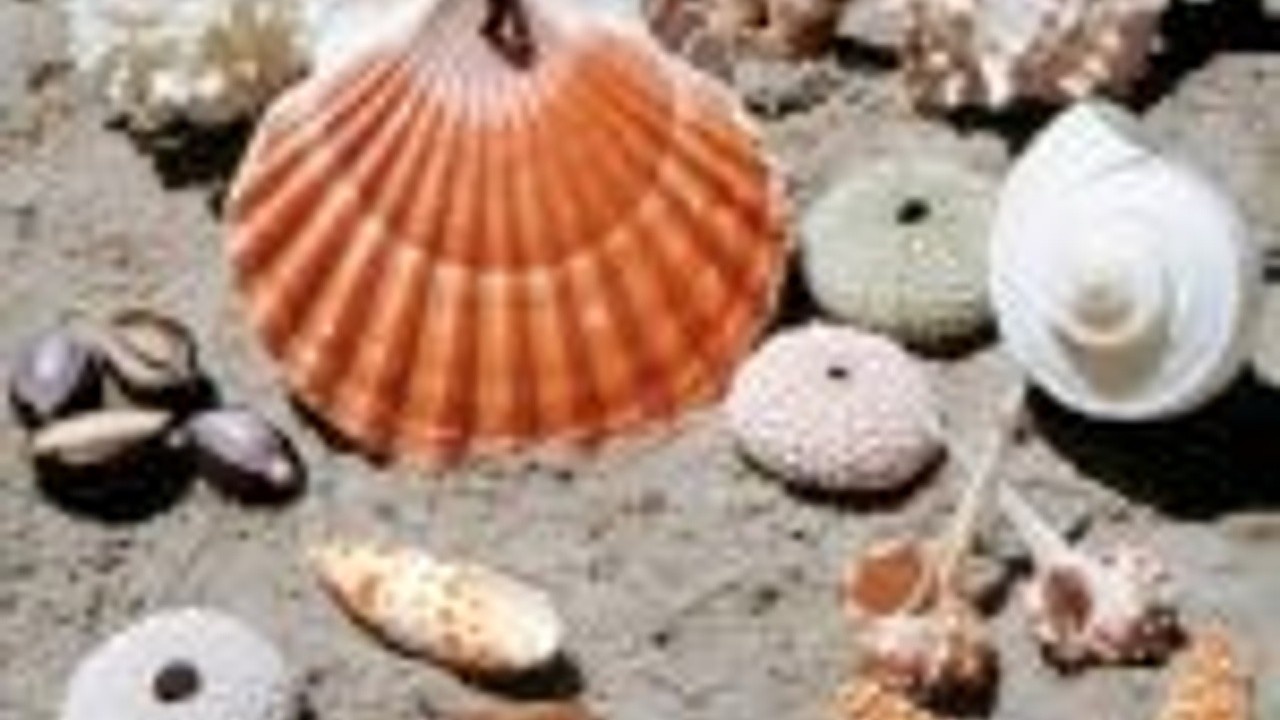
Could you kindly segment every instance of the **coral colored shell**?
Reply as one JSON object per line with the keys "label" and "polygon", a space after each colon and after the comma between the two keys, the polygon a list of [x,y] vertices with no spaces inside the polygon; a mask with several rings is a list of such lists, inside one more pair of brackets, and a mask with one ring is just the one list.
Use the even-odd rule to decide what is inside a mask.
{"label": "coral colored shell", "polygon": [[1192,168],[1156,153],[1133,119],[1118,108],[1096,101],[1078,105],[1060,115],[1037,137],[1009,174],[998,202],[992,236],[990,292],[1002,341],[1033,381],[1061,403],[1086,415],[1117,420],[1154,419],[1187,412],[1207,402],[1238,374],[1250,350],[1262,281],[1262,265],[1238,208],[1225,193]]}
{"label": "coral colored shell", "polygon": [[1177,667],[1172,685],[1157,720],[1249,720],[1254,717],[1251,682],[1240,662],[1228,632],[1223,627],[1211,626],[1194,634]]}
{"label": "coral colored shell", "polygon": [[967,342],[990,326],[991,316],[986,287],[990,220],[996,189],[994,181],[959,165],[921,157],[896,157],[868,167],[856,167],[844,173],[804,214],[802,225],[802,266],[808,288],[816,303],[831,316],[924,348],[944,348]]}
{"label": "coral colored shell", "polygon": [[1099,92],[1126,93],[1147,67],[1159,26],[1159,19],[1169,0],[905,0],[907,19],[903,46],[904,76],[909,93],[922,106],[949,109],[967,106],[999,108],[1019,99],[1063,103]]}
{"label": "coral colored shell", "polygon": [[525,672],[546,664],[559,653],[564,632],[562,623],[546,593],[513,578],[478,565],[466,563],[445,563],[412,548],[383,548],[365,544],[334,543],[320,547],[312,553],[312,563],[323,584],[348,613],[400,650],[432,659],[442,665],[467,675],[502,675]]}
{"label": "coral colored shell", "polygon": [[929,712],[918,707],[904,696],[875,682],[860,678],[855,678],[842,686],[838,691],[831,716],[831,720],[934,720],[935,716]]}
{"label": "coral colored shell", "polygon": [[548,440],[588,441],[665,418],[715,395],[771,308],[786,249],[780,193],[753,134],[725,90],[663,52],[641,29],[552,0],[523,0],[534,54],[526,67],[479,33],[487,4],[478,0],[417,1],[415,16],[390,26],[279,99],[261,126],[229,196],[230,251],[252,321],[303,402],[370,451],[441,461]]}
{"label": "coral colored shell", "polygon": [[942,449],[937,434],[940,413],[922,367],[891,340],[847,327],[816,323],[773,336],[743,364],[733,381],[724,405],[729,429],[745,455],[789,484],[826,491],[857,492],[894,490],[914,480],[939,457]]}

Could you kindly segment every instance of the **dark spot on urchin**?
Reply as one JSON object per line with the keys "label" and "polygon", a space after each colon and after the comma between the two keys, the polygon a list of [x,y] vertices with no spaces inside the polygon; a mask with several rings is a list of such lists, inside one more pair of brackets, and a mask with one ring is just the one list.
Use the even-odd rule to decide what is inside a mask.
{"label": "dark spot on urchin", "polygon": [[199,693],[201,688],[201,675],[195,666],[186,660],[175,660],[166,664],[157,674],[153,682],[153,691],[157,699],[164,703],[184,702],[191,699]]}
{"label": "dark spot on urchin", "polygon": [[910,197],[903,201],[898,207],[895,213],[895,221],[901,225],[915,225],[925,222],[930,216],[933,210],[927,201],[918,197]]}
{"label": "dark spot on urchin", "polygon": [[826,370],[826,374],[829,379],[837,381],[842,381],[848,379],[852,374],[849,367],[842,365],[831,365]]}

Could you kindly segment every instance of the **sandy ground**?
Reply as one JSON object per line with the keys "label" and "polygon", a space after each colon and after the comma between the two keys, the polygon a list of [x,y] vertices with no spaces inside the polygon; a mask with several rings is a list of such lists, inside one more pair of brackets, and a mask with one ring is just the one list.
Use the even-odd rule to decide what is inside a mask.
{"label": "sandy ground", "polygon": [[[311,487],[303,500],[280,512],[245,511],[195,485],[162,512],[129,523],[107,522],[61,509],[39,494],[12,419],[0,416],[0,719],[53,718],[67,677],[81,655],[108,634],[153,609],[188,603],[218,606],[242,615],[280,643],[303,678],[319,720],[424,718],[432,707],[459,707],[484,695],[435,668],[388,653],[340,617],[300,564],[305,542],[336,530],[407,539],[517,571],[553,590],[570,622],[575,673],[567,671],[539,691],[580,692],[607,717],[619,720],[798,720],[816,717],[852,659],[848,633],[835,601],[835,582],[849,555],[871,536],[938,527],[955,493],[952,467],[893,510],[871,512],[796,499],[740,462],[712,412],[693,417],[667,435],[618,447],[588,461],[557,467],[527,463],[467,468],[440,478],[380,467],[329,448],[293,412],[241,317],[227,277],[213,198],[227,166],[208,145],[186,149],[210,163],[159,162],[104,125],[102,110],[68,72],[61,22],[49,0],[0,0],[0,375],[23,339],[67,317],[100,315],[130,303],[166,308],[190,323],[203,345],[205,364],[230,401],[252,399],[292,432],[311,468]],[[1061,522],[1091,520],[1096,537],[1127,535],[1149,540],[1169,556],[1184,586],[1193,618],[1224,617],[1245,641],[1258,678],[1263,718],[1280,718],[1280,479],[1280,458],[1266,438],[1280,426],[1280,395],[1265,379],[1280,368],[1280,306],[1270,298],[1256,376],[1196,418],[1166,426],[1123,429],[1085,424],[1039,402],[1041,435],[1019,449],[1008,467]],[[805,202],[839,166],[913,149],[953,157],[993,176],[1007,166],[1017,127],[964,129],[913,119],[897,102],[892,76],[846,55],[801,69],[756,68],[741,78],[798,202]],[[1208,48],[1154,94],[1146,122],[1158,135],[1211,169],[1244,198],[1263,243],[1280,241],[1280,55],[1264,52],[1277,32],[1262,25],[1228,36],[1206,26]],[[1166,677],[1158,670],[1099,671],[1063,680],[1039,662],[1012,603],[996,616],[1006,674],[993,716],[1004,720],[1136,720],[1152,717]],[[1012,371],[996,349],[931,366],[957,436],[977,440]]]}

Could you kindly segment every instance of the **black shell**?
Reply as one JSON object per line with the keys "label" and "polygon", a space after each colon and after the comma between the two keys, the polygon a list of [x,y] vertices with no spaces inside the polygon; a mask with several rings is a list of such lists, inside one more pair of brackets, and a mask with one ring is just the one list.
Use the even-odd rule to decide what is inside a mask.
{"label": "black shell", "polygon": [[97,353],[68,330],[58,329],[47,333],[37,338],[20,351],[9,380],[9,393],[11,402],[19,419],[28,426],[37,426],[100,403],[102,392],[101,364]]}
{"label": "black shell", "polygon": [[240,406],[199,412],[187,424],[187,433],[193,449],[197,472],[217,488],[235,498],[248,503],[268,503],[283,502],[299,494],[305,485],[305,472],[297,452],[285,435],[254,410]]}
{"label": "black shell", "polygon": [[121,312],[112,317],[100,340],[102,352],[113,375],[127,392],[144,399],[161,400],[195,394],[202,379],[198,363],[196,344],[191,334],[179,321],[146,309],[133,309]]}

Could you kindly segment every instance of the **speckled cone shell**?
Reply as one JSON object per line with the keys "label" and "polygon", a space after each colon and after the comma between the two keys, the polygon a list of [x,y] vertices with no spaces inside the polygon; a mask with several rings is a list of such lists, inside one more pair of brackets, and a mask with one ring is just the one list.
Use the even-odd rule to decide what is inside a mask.
{"label": "speckled cone shell", "polygon": [[830,715],[831,720],[936,720],[934,715],[918,707],[905,697],[888,689],[875,682],[857,678],[843,684],[837,694],[833,711]]}
{"label": "speckled cone shell", "polygon": [[723,408],[729,429],[746,456],[790,485],[829,492],[879,492],[897,489],[917,478],[942,453],[937,431],[940,422],[936,400],[920,365],[889,339],[848,327],[817,323],[774,335],[743,364],[734,378]]}
{"label": "speckled cone shell", "polygon": [[470,563],[446,563],[411,548],[386,548],[360,544],[335,543],[321,546],[312,552],[312,563],[323,584],[351,616],[398,649],[433,660],[460,673],[478,675],[509,675],[531,670],[550,662],[560,652],[564,627],[548,596],[540,590],[501,573]]}
{"label": "speckled cone shell", "polygon": [[1222,627],[1209,627],[1197,633],[1179,663],[1167,698],[1157,720],[1250,720],[1253,716],[1250,681],[1241,667],[1229,635]]}
{"label": "speckled cone shell", "polygon": [[251,319],[303,402],[375,454],[405,454],[433,463],[550,440],[591,441],[661,419],[714,396],[770,309],[786,251],[779,192],[755,139],[724,89],[665,54],[639,29],[551,0],[525,0],[536,56],[526,70],[508,64],[478,32],[487,8],[483,0],[418,1],[401,20],[290,92],[265,117],[236,180],[229,199],[230,251]]}

